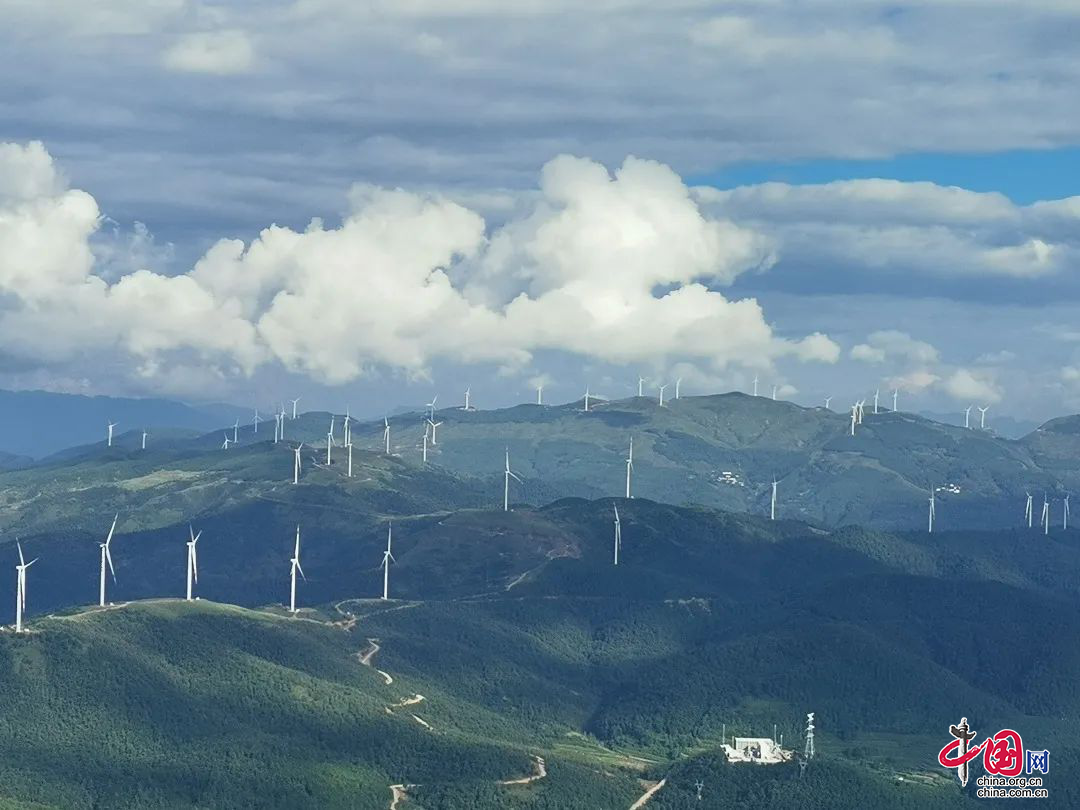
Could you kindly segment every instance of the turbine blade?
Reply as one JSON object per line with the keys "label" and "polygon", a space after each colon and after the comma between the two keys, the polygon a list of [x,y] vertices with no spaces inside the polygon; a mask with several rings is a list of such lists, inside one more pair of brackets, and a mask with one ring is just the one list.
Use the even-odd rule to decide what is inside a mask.
{"label": "turbine blade", "polygon": [[300,564],[298,558],[296,562],[296,567],[304,581],[306,581],[306,577]]}
{"label": "turbine blade", "polygon": [[118,518],[118,512],[112,523],[112,524],[105,542],[106,548],[108,548],[114,535],[115,530]]}
{"label": "turbine blade", "polygon": [[112,559],[108,546],[105,546],[105,555],[114,583],[116,582],[116,577]]}

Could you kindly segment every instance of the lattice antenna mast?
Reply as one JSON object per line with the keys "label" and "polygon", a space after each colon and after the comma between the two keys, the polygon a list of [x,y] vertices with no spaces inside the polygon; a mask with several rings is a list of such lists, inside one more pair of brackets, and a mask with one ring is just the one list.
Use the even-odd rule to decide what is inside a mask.
{"label": "lattice antenna mast", "polygon": [[807,718],[806,737],[804,753],[804,759],[808,761],[813,759],[815,753],[814,740],[814,732],[815,728],[814,721],[814,713],[808,713]]}
{"label": "lattice antenna mast", "polygon": [[704,786],[703,782],[699,780],[695,784],[697,800],[702,802],[702,794]]}

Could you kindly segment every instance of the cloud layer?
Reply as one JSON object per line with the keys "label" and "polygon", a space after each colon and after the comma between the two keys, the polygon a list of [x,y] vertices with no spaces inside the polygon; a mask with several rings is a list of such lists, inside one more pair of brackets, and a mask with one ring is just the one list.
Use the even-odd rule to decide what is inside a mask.
{"label": "cloud layer", "polygon": [[10,368],[86,363],[92,357],[110,358],[131,379],[196,390],[276,363],[320,382],[340,385],[376,368],[424,375],[433,362],[486,363],[527,371],[536,351],[554,350],[590,360],[665,366],[674,360],[692,361],[713,372],[734,365],[768,369],[777,358],[835,362],[840,349],[823,334],[792,340],[776,336],[755,300],[729,300],[714,288],[772,263],[771,242],[753,231],[704,215],[679,177],[659,163],[630,158],[613,174],[593,160],[563,156],[544,166],[539,190],[525,214],[490,230],[481,215],[442,196],[361,185],[353,188],[349,210],[336,228],[315,220],[303,231],[270,226],[249,244],[228,238],[215,243],[189,272],[168,276],[143,267],[108,281],[98,271],[92,245],[102,214],[88,193],[68,188],[42,145],[0,144],[0,335]]}

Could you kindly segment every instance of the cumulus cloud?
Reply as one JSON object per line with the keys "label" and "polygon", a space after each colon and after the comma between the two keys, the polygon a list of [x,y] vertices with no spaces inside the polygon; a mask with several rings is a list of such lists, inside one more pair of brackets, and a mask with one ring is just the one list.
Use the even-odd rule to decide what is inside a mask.
{"label": "cumulus cloud", "polygon": [[359,185],[352,190],[349,210],[337,228],[315,220],[303,231],[271,225],[250,243],[221,239],[188,272],[170,276],[144,268],[107,278],[96,263],[90,242],[102,219],[92,196],[66,187],[42,146],[33,144],[0,149],[0,336],[8,353],[22,362],[61,363],[116,349],[133,358],[131,374],[142,379],[168,377],[171,385],[248,375],[271,361],[330,384],[347,382],[378,366],[422,375],[431,362],[490,363],[525,372],[536,351],[549,350],[615,363],[693,361],[714,370],[730,366],[767,367],[779,358],[835,363],[840,348],[821,333],[793,339],[776,335],[754,299],[730,300],[714,288],[772,262],[771,244],[753,231],[703,214],[678,176],[661,164],[629,157],[613,175],[595,161],[561,156],[546,165],[530,211],[491,230],[479,214],[443,196]]}
{"label": "cumulus cloud", "polygon": [[161,55],[163,65],[172,70],[182,72],[230,75],[245,73],[251,70],[255,62],[255,48],[249,36],[243,30],[221,30],[194,33],[183,35]]}
{"label": "cumulus cloud", "polygon": [[905,332],[894,330],[882,330],[870,334],[865,343],[856,344],[850,351],[851,359],[872,363],[883,363],[887,360],[897,360],[920,364],[936,363],[939,358],[938,350],[928,343],[914,339]]}
{"label": "cumulus cloud", "polygon": [[1001,392],[990,374],[983,372],[961,368],[956,370],[944,380],[942,386],[945,392],[954,399],[960,401],[985,403],[989,404],[999,402],[1002,397]]}

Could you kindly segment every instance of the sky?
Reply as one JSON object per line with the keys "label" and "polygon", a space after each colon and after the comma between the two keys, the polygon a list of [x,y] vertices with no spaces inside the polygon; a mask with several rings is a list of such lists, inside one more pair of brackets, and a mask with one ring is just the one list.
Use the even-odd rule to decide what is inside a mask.
{"label": "sky", "polygon": [[1074,268],[1080,247],[1079,5],[1071,0],[920,0],[909,2],[806,0],[592,0],[305,0],[209,2],[198,0],[0,1],[0,386],[263,405],[302,395],[309,406],[371,414],[431,400],[453,404],[468,385],[481,408],[531,400],[539,383],[553,403],[592,392],[617,398],[681,378],[685,394],[750,388],[756,376],[763,392],[811,406],[831,397],[834,410],[897,387],[902,407],[949,414],[982,404],[995,416],[1037,421],[1080,410],[1080,281]]}

